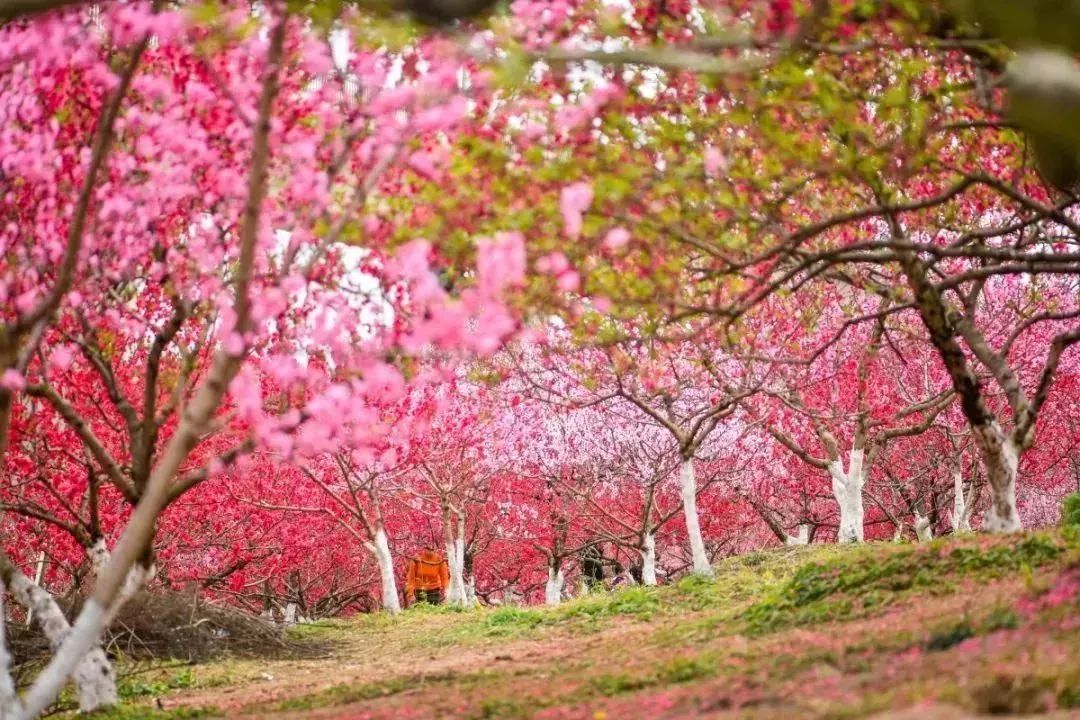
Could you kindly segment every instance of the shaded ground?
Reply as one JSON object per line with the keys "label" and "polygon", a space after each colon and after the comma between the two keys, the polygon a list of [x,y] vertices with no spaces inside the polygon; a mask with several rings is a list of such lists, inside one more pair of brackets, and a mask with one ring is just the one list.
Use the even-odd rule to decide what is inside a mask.
{"label": "shaded ground", "polygon": [[443,608],[411,611],[396,619],[380,616],[302,627],[297,633],[331,647],[326,657],[304,660],[218,662],[185,670],[184,683],[161,677],[160,710],[137,703],[105,716],[113,718],[211,717],[360,720],[390,718],[515,718],[603,720],[621,718],[961,718],[981,714],[1080,717],[1080,532],[941,540],[929,545],[828,546],[779,550],[731,559],[720,566],[715,582],[692,578],[658,589],[634,588],[577,600],[558,609],[512,608],[458,612]]}

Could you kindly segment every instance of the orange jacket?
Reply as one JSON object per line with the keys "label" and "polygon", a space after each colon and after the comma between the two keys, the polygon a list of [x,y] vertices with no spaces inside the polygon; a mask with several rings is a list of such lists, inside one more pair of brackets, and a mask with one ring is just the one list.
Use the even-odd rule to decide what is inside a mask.
{"label": "orange jacket", "polygon": [[410,596],[417,590],[436,590],[445,591],[449,584],[449,574],[447,562],[440,553],[433,551],[422,551],[409,561],[405,589],[406,595]]}

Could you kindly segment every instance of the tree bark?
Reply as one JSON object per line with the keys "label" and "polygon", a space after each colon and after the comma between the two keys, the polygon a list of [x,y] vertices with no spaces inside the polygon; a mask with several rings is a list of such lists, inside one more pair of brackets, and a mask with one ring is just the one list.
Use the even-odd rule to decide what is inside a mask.
{"label": "tree bark", "polygon": [[397,590],[392,557],[388,543],[388,539],[384,529],[380,526],[376,531],[369,550],[375,555],[380,571],[383,609],[393,615],[399,614],[401,607]]}
{"label": "tree bark", "polygon": [[798,526],[796,535],[786,535],[785,540],[785,544],[789,546],[799,546],[809,544],[810,525],[803,523]]}
{"label": "tree bark", "polygon": [[714,573],[707,555],[700,527],[699,518],[696,501],[697,492],[696,479],[692,458],[683,458],[680,467],[680,486],[687,530],[693,564],[693,572],[708,577],[713,577]]}
{"label": "tree bark", "polygon": [[867,470],[864,466],[865,454],[864,449],[851,449],[848,466],[846,472],[840,459],[835,460],[829,464],[829,471],[832,481],[832,490],[839,507],[840,516],[838,532],[838,542],[843,543],[862,542],[864,538],[864,510],[862,492]]}
{"label": "tree bark", "polygon": [[643,547],[640,552],[642,560],[642,584],[646,586],[657,586],[656,565],[656,555],[655,538],[652,533],[646,533],[643,540]]}
{"label": "tree bark", "polygon": [[560,563],[553,558],[549,563],[548,572],[548,579],[545,588],[545,603],[549,606],[558,606],[561,602],[565,580]]}
{"label": "tree bark", "polygon": [[476,580],[475,575],[470,575],[465,580],[465,602],[468,607],[476,607],[478,602],[476,591]]}
{"label": "tree bark", "polygon": [[[54,598],[43,588],[34,583],[9,563],[4,561],[1,576],[15,600],[29,613],[33,614],[54,653],[71,632],[71,626]],[[116,704],[118,700],[115,673],[99,643],[94,643],[77,663],[73,675],[80,712],[89,712]]]}
{"label": "tree bark", "polygon": [[452,522],[453,511],[444,511],[444,518],[446,553],[450,579],[446,597],[447,604],[464,606],[467,600],[464,576],[464,537],[463,518],[459,517],[456,522]]}
{"label": "tree bark", "polygon": [[983,521],[983,527],[987,532],[998,533],[1016,532],[1022,529],[1017,508],[1015,492],[1019,457],[1019,451],[1012,439],[1005,435],[995,421],[972,427],[973,437],[982,457],[991,493],[991,503]]}
{"label": "tree bark", "polygon": [[11,657],[6,646],[6,615],[4,603],[6,589],[4,581],[0,577],[0,720],[11,720],[16,717],[21,710],[21,704],[17,695],[13,679],[10,673]]}
{"label": "tree bark", "polygon": [[954,488],[953,509],[950,515],[950,520],[954,533],[967,533],[973,531],[970,522],[974,507],[974,484],[965,496],[963,478],[960,469],[953,469]]}
{"label": "tree bark", "polygon": [[918,542],[928,542],[933,539],[933,532],[930,521],[931,519],[917,510],[914,515],[915,519],[914,528]]}
{"label": "tree bark", "polygon": [[[110,621],[123,605],[156,577],[156,566],[149,555],[132,566],[129,571],[110,615]],[[91,564],[92,574],[95,580],[112,557],[104,538],[99,538],[85,551]]]}

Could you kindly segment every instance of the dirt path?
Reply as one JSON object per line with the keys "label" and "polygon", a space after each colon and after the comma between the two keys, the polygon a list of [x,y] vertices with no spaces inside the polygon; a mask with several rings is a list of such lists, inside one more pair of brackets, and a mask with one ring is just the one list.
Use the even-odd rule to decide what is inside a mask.
{"label": "dirt path", "polygon": [[[220,679],[228,684],[203,690],[182,691],[161,699],[161,706],[167,709],[209,707],[219,709],[237,717],[245,715],[266,716],[266,705],[323,692],[336,687],[399,682],[422,689],[433,680],[445,681],[452,678],[492,672],[511,675],[528,674],[578,658],[588,656],[600,647],[623,644],[626,638],[641,635],[648,628],[637,623],[624,621],[607,628],[603,635],[568,636],[559,632],[548,638],[501,641],[490,640],[471,645],[437,648],[403,646],[397,633],[378,633],[367,636],[351,632],[335,643],[325,657],[306,660],[286,660],[234,661]],[[242,710],[263,706],[251,713]],[[409,690],[393,693],[399,697]],[[217,677],[210,684],[217,685]]]}

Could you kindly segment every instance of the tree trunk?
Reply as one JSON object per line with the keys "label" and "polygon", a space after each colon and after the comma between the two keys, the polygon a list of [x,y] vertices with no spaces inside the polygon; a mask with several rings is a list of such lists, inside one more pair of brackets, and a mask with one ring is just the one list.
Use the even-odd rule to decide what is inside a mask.
{"label": "tree trunk", "polygon": [[970,511],[968,507],[968,498],[964,496],[963,480],[962,475],[959,469],[953,469],[954,491],[954,500],[952,512],[950,516],[950,521],[955,534],[971,532],[970,519]]}
{"label": "tree trunk", "polygon": [[798,526],[796,535],[786,535],[785,540],[785,544],[789,546],[796,546],[807,545],[809,541],[810,525],[803,523]]}
{"label": "tree trunk", "polygon": [[933,539],[933,532],[929,517],[916,510],[914,514],[915,519],[914,528],[918,542],[927,542]]}
{"label": "tree trunk", "polygon": [[548,578],[545,589],[545,603],[549,606],[556,606],[560,604],[565,580],[560,564],[555,560],[549,561]]}
{"label": "tree trunk", "polygon": [[401,608],[397,590],[392,557],[389,547],[387,536],[384,529],[380,526],[376,531],[370,548],[376,558],[380,572],[383,609],[393,615],[398,614]]}
{"label": "tree trunk", "polygon": [[646,533],[643,540],[643,547],[640,552],[642,560],[642,584],[646,586],[657,586],[656,565],[656,557],[655,538],[652,533]]}
{"label": "tree trunk", "polygon": [[[140,561],[131,567],[120,590],[112,610],[108,615],[109,623],[122,606],[156,577],[156,564],[148,558],[144,561]],[[95,580],[111,558],[111,553],[103,538],[98,538],[86,552],[87,556],[91,563],[92,573]]]}
{"label": "tree trunk", "polygon": [[10,673],[11,659],[6,643],[6,615],[4,605],[4,601],[6,589],[2,578],[0,578],[0,720],[11,720],[16,717],[21,710],[21,705],[17,696],[14,682]]}
{"label": "tree trunk", "polygon": [[714,573],[708,559],[700,527],[696,501],[697,490],[695,473],[692,458],[684,458],[680,466],[680,478],[681,494],[693,565],[693,572],[708,577],[713,577]]}
{"label": "tree trunk", "polygon": [[[129,571],[117,599],[116,605],[121,606],[142,589],[156,577],[156,564],[151,561],[136,563]],[[104,540],[99,538],[86,552],[91,564],[93,576],[96,579],[101,571],[111,558],[111,553]]]}
{"label": "tree trunk", "polygon": [[[39,552],[34,580],[34,583],[40,586],[43,586],[46,562],[46,555],[44,550]],[[27,627],[31,627],[33,620],[33,613],[28,611],[26,614],[26,619],[25,623]]]}
{"label": "tree trunk", "polygon": [[972,427],[973,436],[981,454],[991,492],[991,503],[983,521],[983,530],[994,533],[1016,532],[1022,529],[1017,508],[1015,494],[1019,455],[1015,442],[1004,434],[995,421],[988,424]]}
{"label": "tree trunk", "polygon": [[841,460],[837,459],[830,463],[829,470],[832,481],[832,490],[839,507],[840,518],[838,532],[838,542],[843,543],[862,542],[864,538],[864,510],[862,492],[868,468],[864,467],[865,453],[864,449],[854,449],[850,451],[848,468],[845,472]]}
{"label": "tree trunk", "polygon": [[93,543],[86,551],[87,558],[90,562],[92,572],[95,579],[110,559],[110,553],[104,538],[98,538]]}
{"label": "tree trunk", "polygon": [[[90,712],[96,709],[115,705],[118,700],[114,671],[100,645],[95,643],[77,664],[72,676],[76,686],[76,691],[80,712]],[[6,580],[14,599],[28,611],[33,613],[52,650],[56,652],[70,632],[71,627],[56,601],[46,590],[35,584],[21,572],[14,570]]]}
{"label": "tree trunk", "polygon": [[447,604],[464,606],[467,600],[464,576],[464,552],[463,521],[460,517],[456,523],[451,523],[452,514],[444,511],[446,553],[450,579],[446,597]]}

